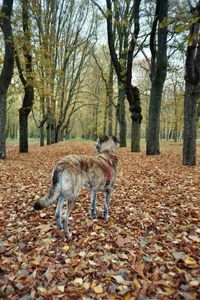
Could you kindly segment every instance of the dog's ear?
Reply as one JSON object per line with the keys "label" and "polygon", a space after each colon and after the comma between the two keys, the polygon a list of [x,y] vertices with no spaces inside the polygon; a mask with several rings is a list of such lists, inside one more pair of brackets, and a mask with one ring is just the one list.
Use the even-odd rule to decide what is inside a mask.
{"label": "dog's ear", "polygon": [[119,139],[115,136],[112,136],[112,138],[115,144],[119,143]]}
{"label": "dog's ear", "polygon": [[99,137],[100,144],[101,143],[108,141],[109,137],[107,135],[103,135]]}

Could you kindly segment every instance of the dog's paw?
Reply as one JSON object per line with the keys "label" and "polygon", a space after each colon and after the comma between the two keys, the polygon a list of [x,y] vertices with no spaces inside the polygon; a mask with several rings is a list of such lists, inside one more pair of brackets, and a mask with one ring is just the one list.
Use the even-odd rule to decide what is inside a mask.
{"label": "dog's paw", "polygon": [[103,217],[105,221],[108,221],[109,219],[109,215],[106,214],[106,216],[104,213]]}
{"label": "dog's paw", "polygon": [[57,229],[59,230],[63,230],[63,224],[61,222],[57,222],[56,226],[57,224]]}
{"label": "dog's paw", "polygon": [[65,232],[65,237],[66,235],[67,239],[72,239],[72,233],[68,231],[69,232]]}
{"label": "dog's paw", "polygon": [[90,216],[92,220],[96,220],[97,218],[96,214],[91,214]]}

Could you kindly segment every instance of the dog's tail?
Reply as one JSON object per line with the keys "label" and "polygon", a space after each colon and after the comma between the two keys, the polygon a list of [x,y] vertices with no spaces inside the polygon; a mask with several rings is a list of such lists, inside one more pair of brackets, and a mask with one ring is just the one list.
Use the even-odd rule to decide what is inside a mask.
{"label": "dog's tail", "polygon": [[40,210],[51,205],[52,203],[56,201],[60,194],[61,190],[61,185],[59,182],[59,174],[57,170],[55,169],[53,172],[52,181],[52,185],[49,191],[45,196],[40,198],[33,206],[35,210]]}

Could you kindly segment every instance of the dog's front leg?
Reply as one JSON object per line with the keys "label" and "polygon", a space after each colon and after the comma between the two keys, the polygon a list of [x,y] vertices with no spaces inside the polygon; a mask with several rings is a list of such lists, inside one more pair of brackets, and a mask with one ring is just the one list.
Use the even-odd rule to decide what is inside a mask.
{"label": "dog's front leg", "polygon": [[62,208],[64,200],[65,199],[61,196],[60,195],[57,202],[56,213],[56,221],[57,227],[59,230],[63,229],[62,219],[61,218]]}
{"label": "dog's front leg", "polygon": [[91,193],[91,218],[94,219],[96,218],[96,204],[97,192],[94,190],[92,190]]}
{"label": "dog's front leg", "polygon": [[110,189],[106,189],[105,193],[104,208],[103,216],[105,220],[108,220],[109,216],[109,203],[111,192],[111,190]]}

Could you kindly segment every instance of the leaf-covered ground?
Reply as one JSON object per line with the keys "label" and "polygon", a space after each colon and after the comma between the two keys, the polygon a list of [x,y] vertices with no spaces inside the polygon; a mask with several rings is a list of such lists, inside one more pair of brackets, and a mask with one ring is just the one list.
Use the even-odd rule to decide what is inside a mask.
{"label": "leaf-covered ground", "polygon": [[185,167],[181,165],[181,146],[169,145],[163,148],[162,155],[153,157],[146,157],[144,152],[137,154],[133,154],[127,149],[118,149],[119,161],[117,178],[110,208],[110,219],[107,223],[101,218],[103,203],[103,194],[99,193],[98,198],[98,218],[96,222],[89,219],[89,194],[87,190],[82,190],[75,209],[72,214],[70,224],[73,235],[72,240],[68,240],[56,228],[54,216],[55,205],[41,212],[33,211],[33,203],[48,190],[51,182],[51,171],[55,162],[66,154],[79,153],[95,155],[94,143],[81,142],[64,142],[57,145],[47,146],[42,149],[36,144],[31,145],[29,154],[18,154],[18,144],[10,143],[8,147],[8,159],[0,163],[0,299],[81,299],[85,300],[94,299],[198,299],[200,291],[200,167]]}

